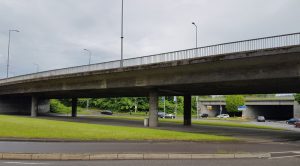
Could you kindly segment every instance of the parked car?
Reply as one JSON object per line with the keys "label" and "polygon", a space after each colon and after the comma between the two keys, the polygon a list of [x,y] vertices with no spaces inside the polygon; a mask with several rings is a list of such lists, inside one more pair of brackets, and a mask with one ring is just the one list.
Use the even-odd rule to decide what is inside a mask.
{"label": "parked car", "polygon": [[109,110],[105,110],[101,112],[101,114],[108,115],[112,115],[113,113],[113,112]]}
{"label": "parked car", "polygon": [[292,118],[288,120],[287,119],[286,123],[292,125],[296,123],[296,122],[300,122],[300,119],[294,118]]}
{"label": "parked car", "polygon": [[295,125],[296,128],[300,128],[300,122],[296,122]]}
{"label": "parked car", "polygon": [[231,117],[227,114],[221,114],[216,117],[218,118],[227,118]]}
{"label": "parked car", "polygon": [[265,122],[265,117],[263,116],[258,116],[257,118],[257,122]]}
{"label": "parked car", "polygon": [[206,113],[200,114],[200,117],[203,118],[207,118],[208,116],[208,114]]}
{"label": "parked car", "polygon": [[173,114],[167,114],[166,113],[165,118],[168,118],[175,119],[175,115]]}
{"label": "parked car", "polygon": [[158,112],[158,117],[160,118],[164,118],[165,117],[165,113],[163,112]]}

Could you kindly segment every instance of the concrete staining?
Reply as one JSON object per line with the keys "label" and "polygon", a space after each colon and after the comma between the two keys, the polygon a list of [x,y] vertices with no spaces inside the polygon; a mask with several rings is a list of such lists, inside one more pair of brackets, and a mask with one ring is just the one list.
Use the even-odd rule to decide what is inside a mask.
{"label": "concrete staining", "polygon": [[[264,116],[268,119],[279,120],[285,120],[289,119],[293,117],[300,118],[300,110],[299,103],[294,101],[294,99],[246,99],[245,104],[247,106],[245,111],[242,111],[242,116],[243,118],[252,119],[256,119],[258,115],[259,116]],[[224,99],[218,100],[207,100],[203,99],[198,102],[199,108],[199,112],[208,114],[210,117],[214,117],[220,113],[220,105],[222,108],[222,113],[226,113],[226,103]],[[207,106],[211,106],[211,110],[207,109]]]}
{"label": "concrete staining", "polygon": [[[300,92],[300,46],[291,46],[287,47],[276,48],[210,56],[174,61],[144,65],[104,70],[57,75],[44,77],[32,74],[27,78],[23,76],[0,80],[0,96],[5,97],[31,97],[41,99],[60,98],[99,97],[107,97],[148,96],[155,89],[157,95],[174,95],[178,96],[193,95],[232,94],[263,93],[289,93]],[[150,109],[155,110],[155,105],[150,105]]]}

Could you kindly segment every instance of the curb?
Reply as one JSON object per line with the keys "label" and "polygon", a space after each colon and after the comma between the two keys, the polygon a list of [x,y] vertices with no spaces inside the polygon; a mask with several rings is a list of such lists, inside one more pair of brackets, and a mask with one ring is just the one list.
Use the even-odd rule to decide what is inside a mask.
{"label": "curb", "polygon": [[268,153],[243,153],[221,154],[199,154],[177,153],[100,153],[96,154],[96,153],[91,154],[87,153],[83,154],[69,153],[41,153],[43,154],[37,153],[0,153],[0,160],[164,160],[173,160],[178,159],[182,160],[183,159],[187,160],[200,159],[225,159],[258,158],[270,158],[272,154]]}

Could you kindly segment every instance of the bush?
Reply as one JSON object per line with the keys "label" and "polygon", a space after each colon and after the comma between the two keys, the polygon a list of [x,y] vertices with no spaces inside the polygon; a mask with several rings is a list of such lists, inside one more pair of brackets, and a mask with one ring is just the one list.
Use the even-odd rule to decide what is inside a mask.
{"label": "bush", "polygon": [[235,115],[238,111],[238,107],[241,106],[242,106],[246,103],[245,102],[244,96],[240,95],[229,95],[225,97],[226,101],[226,108],[228,112],[233,114],[235,117]]}
{"label": "bush", "polygon": [[71,112],[71,108],[68,107],[61,103],[59,100],[55,99],[51,99],[50,102],[50,112],[55,113],[67,114]]}
{"label": "bush", "polygon": [[294,94],[295,101],[297,101],[300,105],[300,94],[298,93],[296,94]]}

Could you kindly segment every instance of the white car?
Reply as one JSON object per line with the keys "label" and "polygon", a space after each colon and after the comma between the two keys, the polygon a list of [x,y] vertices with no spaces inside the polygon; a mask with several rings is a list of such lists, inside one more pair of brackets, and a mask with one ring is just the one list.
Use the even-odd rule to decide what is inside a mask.
{"label": "white car", "polygon": [[221,114],[216,117],[218,118],[227,118],[231,117],[227,114]]}

